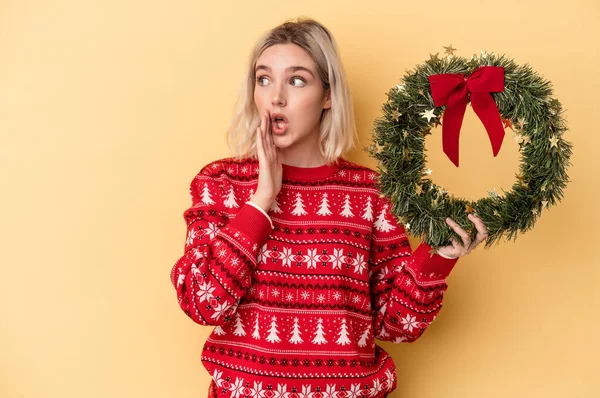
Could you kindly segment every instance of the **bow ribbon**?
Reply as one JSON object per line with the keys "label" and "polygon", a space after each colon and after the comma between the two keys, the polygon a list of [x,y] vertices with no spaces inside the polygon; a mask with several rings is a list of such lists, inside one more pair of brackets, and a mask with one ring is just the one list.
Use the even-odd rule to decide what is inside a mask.
{"label": "bow ribbon", "polygon": [[498,154],[505,134],[499,112],[490,92],[504,92],[504,68],[493,66],[483,66],[476,69],[468,78],[461,74],[436,74],[428,77],[430,84],[432,96],[436,107],[447,105],[444,115],[444,122],[442,128],[443,150],[452,162],[458,167],[459,163],[459,137],[469,94],[473,109],[485,127],[491,143],[494,156]]}

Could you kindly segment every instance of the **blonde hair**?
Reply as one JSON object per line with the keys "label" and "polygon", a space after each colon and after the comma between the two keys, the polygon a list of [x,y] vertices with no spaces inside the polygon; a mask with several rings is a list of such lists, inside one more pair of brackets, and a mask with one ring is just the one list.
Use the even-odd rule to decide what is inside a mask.
{"label": "blonde hair", "polygon": [[336,161],[338,157],[355,147],[356,130],[352,100],[345,72],[338,53],[336,42],[332,35],[323,25],[312,19],[299,18],[284,23],[265,33],[257,42],[251,54],[230,125],[227,131],[227,143],[236,158],[256,157],[256,131],[260,124],[260,116],[254,102],[255,70],[257,60],[264,50],[273,45],[291,43],[298,45],[308,53],[315,62],[324,90],[330,89],[331,107],[323,110],[320,125],[319,150],[328,163]]}

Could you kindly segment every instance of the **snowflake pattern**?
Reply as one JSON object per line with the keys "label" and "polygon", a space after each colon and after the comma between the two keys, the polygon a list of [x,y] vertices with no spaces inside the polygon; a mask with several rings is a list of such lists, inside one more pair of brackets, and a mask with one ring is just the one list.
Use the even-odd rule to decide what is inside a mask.
{"label": "snowflake pattern", "polygon": [[214,308],[214,312],[211,317],[213,319],[219,319],[231,306],[228,301],[225,301],[222,303],[217,304]]}
{"label": "snowflake pattern", "polygon": [[348,266],[348,268],[353,267],[354,272],[359,275],[363,275],[364,271],[368,269],[368,264],[363,253],[353,255],[349,252],[345,254],[343,249],[333,248],[333,254],[329,254],[325,252],[319,253],[317,248],[308,248],[306,254],[302,254],[301,251],[294,253],[290,247],[283,247],[283,251],[275,248],[269,249],[266,244],[261,247],[258,257],[261,264],[270,264],[277,263],[281,260],[281,266],[288,268],[294,265],[300,266],[305,265],[307,269],[317,269],[317,265],[321,265],[326,266],[330,264],[333,269],[342,269],[343,264]]}
{"label": "snowflake pattern", "polygon": [[196,238],[199,231],[197,231],[192,228],[188,232],[186,241],[186,245],[189,246],[193,243],[194,239]]}
{"label": "snowflake pattern", "polygon": [[405,318],[401,318],[401,322],[403,326],[403,330],[407,330],[410,332],[414,331],[412,330],[419,327],[419,323],[416,321],[416,317],[409,314],[407,314]]}
{"label": "snowflake pattern", "polygon": [[199,297],[199,302],[201,303],[205,301],[208,301],[213,298],[213,294],[212,294],[215,289],[215,287],[209,282],[203,282],[199,287],[197,294]]}
{"label": "snowflake pattern", "polygon": [[234,382],[231,382],[229,377],[224,377],[222,371],[215,369],[212,374],[212,378],[216,386],[224,392],[229,391],[229,398],[359,398],[368,397],[372,398],[381,395],[385,392],[389,392],[393,387],[395,377],[390,369],[386,369],[383,377],[373,377],[371,386],[368,381],[362,389],[360,383],[350,383],[350,388],[345,388],[336,384],[325,383],[324,388],[320,387],[315,388],[310,384],[303,384],[299,390],[290,388],[288,384],[277,381],[277,383],[272,385],[264,386],[262,382],[253,381],[252,385],[242,377],[236,376]]}

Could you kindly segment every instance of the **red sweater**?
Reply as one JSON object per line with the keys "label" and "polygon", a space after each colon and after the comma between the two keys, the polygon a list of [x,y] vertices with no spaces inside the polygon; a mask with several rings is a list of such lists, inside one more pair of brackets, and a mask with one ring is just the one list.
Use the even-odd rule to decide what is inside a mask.
{"label": "red sweater", "polygon": [[183,213],[188,228],[184,254],[172,268],[171,277],[181,309],[196,323],[216,326],[204,345],[202,362],[211,375],[216,396],[271,398],[332,398],[383,397],[396,388],[396,370],[391,358],[373,339],[410,343],[419,338],[441,309],[443,294],[447,288],[446,278],[457,261],[432,254],[428,245],[422,244],[412,253],[404,228],[390,211],[390,202],[378,191],[376,171],[341,159],[335,164],[312,168],[301,168],[284,165],[282,188],[268,214],[246,202],[257,188],[258,162],[254,159],[239,161],[227,158],[206,165],[191,182],[192,206]]}

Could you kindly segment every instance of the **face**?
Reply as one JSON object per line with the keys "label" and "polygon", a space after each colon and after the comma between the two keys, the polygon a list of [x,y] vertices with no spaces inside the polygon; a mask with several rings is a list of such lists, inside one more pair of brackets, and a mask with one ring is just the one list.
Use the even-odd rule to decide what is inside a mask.
{"label": "face", "polygon": [[256,63],[255,78],[254,101],[260,115],[267,109],[271,115],[273,140],[276,146],[282,149],[284,158],[298,156],[308,156],[313,157],[319,154],[318,144],[320,120],[323,110],[331,108],[331,101],[327,92],[323,88],[315,63],[307,52],[296,44],[288,43],[274,45],[263,51]]}

